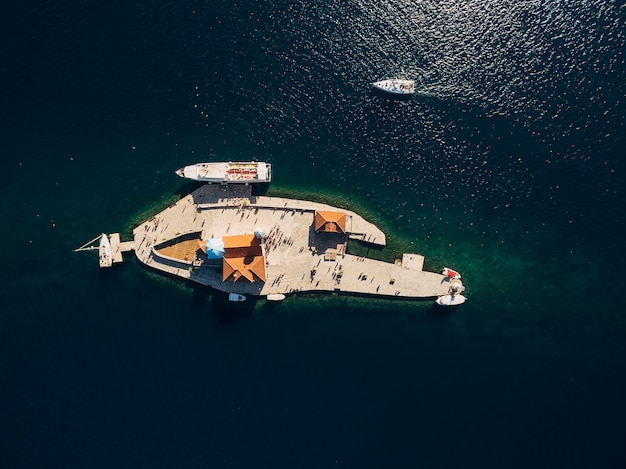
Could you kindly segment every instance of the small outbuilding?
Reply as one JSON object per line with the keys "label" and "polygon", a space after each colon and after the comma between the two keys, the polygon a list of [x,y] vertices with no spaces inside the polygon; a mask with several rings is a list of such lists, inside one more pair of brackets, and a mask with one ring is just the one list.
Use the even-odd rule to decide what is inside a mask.
{"label": "small outbuilding", "polygon": [[346,234],[346,219],[347,217],[346,212],[332,211],[321,211],[319,210],[315,212],[315,231],[319,233],[335,233]]}

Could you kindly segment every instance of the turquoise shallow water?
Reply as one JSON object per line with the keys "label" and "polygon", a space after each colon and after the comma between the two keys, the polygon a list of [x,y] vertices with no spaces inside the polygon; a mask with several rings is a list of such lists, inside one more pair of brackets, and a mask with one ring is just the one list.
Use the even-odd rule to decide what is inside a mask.
{"label": "turquoise shallow water", "polygon": [[[0,335],[2,450],[9,467],[41,466],[53,459],[63,466],[343,466],[359,467],[540,466],[599,467],[624,464],[625,319],[618,268],[624,264],[620,233],[624,223],[624,11],[610,2],[370,2],[188,2],[124,5],[63,2],[1,7],[2,54],[7,71],[2,76],[2,253]],[[469,301],[455,312],[442,314],[428,302],[374,300],[360,297],[300,295],[272,307],[260,302],[235,309],[216,294],[149,271],[131,258],[110,272],[99,272],[95,257],[70,251],[103,231],[129,233],[135,225],[192,188],[172,172],[190,161],[251,159],[272,161],[275,171],[270,193],[320,199],[356,210],[386,230],[389,248],[368,254],[388,259],[409,251],[424,254],[430,271],[448,265],[462,271]],[[398,74],[417,78],[419,92],[407,102],[388,101],[370,92],[369,81]]]}

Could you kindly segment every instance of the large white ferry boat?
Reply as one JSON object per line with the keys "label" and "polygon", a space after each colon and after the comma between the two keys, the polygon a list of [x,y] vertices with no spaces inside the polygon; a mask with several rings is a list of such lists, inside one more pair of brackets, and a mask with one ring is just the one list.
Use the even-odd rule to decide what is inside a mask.
{"label": "large white ferry boat", "polygon": [[397,95],[412,95],[415,91],[415,80],[395,79],[387,79],[385,80],[377,81],[372,84],[373,87],[381,91]]}
{"label": "large white ferry boat", "polygon": [[181,177],[193,180],[210,183],[237,183],[241,184],[262,183],[269,183],[272,177],[271,170],[271,164],[253,161],[251,162],[216,162],[198,163],[180,168],[175,173]]}

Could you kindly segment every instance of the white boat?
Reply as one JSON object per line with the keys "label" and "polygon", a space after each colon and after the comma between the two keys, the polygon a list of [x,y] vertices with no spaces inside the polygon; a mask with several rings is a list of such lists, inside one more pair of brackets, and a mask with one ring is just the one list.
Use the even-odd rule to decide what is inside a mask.
{"label": "white boat", "polygon": [[111,245],[109,239],[106,234],[103,233],[100,238],[98,250],[99,254],[99,264],[101,268],[107,267],[111,267],[113,262],[112,261],[112,252]]}
{"label": "white boat", "polygon": [[287,297],[283,294],[270,294],[266,296],[267,301],[269,301],[278,302],[283,300]]}
{"label": "white boat", "polygon": [[246,301],[246,297],[244,295],[240,294],[233,293],[229,293],[228,300],[234,302],[241,302]]}
{"label": "white boat", "polygon": [[440,296],[436,299],[436,303],[441,306],[454,306],[462,304],[466,301],[466,297],[460,294],[448,294]]}
{"label": "white boat", "polygon": [[198,163],[181,168],[176,170],[176,174],[181,177],[197,181],[212,183],[237,183],[241,184],[262,183],[269,183],[272,177],[271,170],[271,164],[260,162],[250,161],[252,162],[214,162]]}
{"label": "white boat", "polygon": [[461,275],[457,272],[447,267],[444,267],[442,271],[442,274],[447,277],[451,279],[460,279],[461,277]]}
{"label": "white boat", "polygon": [[386,79],[379,81],[375,82],[371,85],[376,89],[385,92],[397,95],[412,95],[415,91],[415,80],[397,79]]}

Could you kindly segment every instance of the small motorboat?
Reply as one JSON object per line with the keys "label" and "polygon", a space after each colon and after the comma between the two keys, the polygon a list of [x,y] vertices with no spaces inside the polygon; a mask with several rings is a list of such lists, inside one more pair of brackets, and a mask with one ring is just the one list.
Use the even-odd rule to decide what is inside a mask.
{"label": "small motorboat", "polygon": [[441,306],[454,306],[462,304],[466,301],[466,297],[460,294],[448,294],[440,296],[436,299],[436,303]]}
{"label": "small motorboat", "polygon": [[442,274],[447,277],[451,279],[460,279],[461,277],[461,275],[457,272],[447,267],[444,267],[442,271]]}
{"label": "small motorboat", "polygon": [[266,298],[267,301],[278,302],[282,301],[287,297],[283,294],[268,294]]}
{"label": "small motorboat", "polygon": [[385,79],[372,83],[373,88],[385,92],[396,95],[412,95],[415,91],[415,80],[397,79]]}
{"label": "small motorboat", "polygon": [[246,297],[244,295],[235,293],[229,293],[228,300],[234,302],[241,302],[246,301]]}

